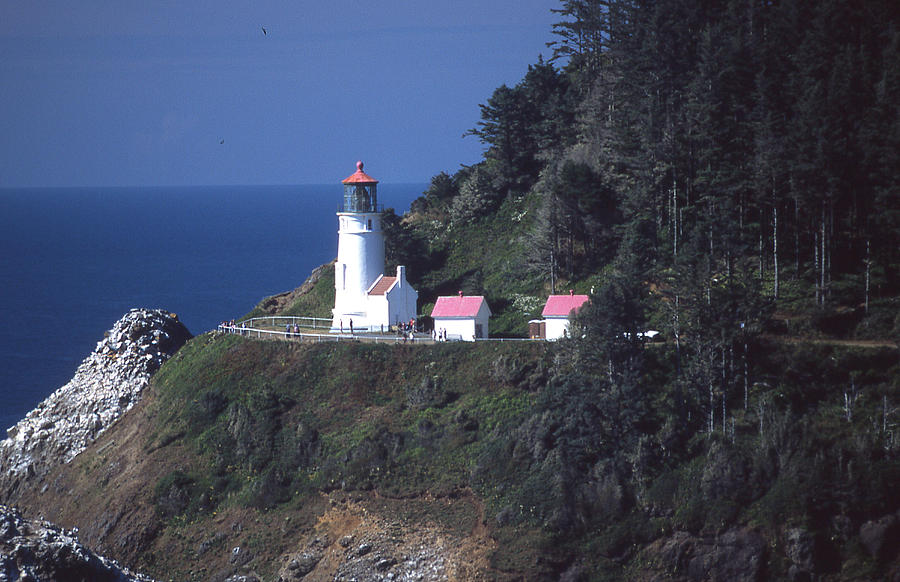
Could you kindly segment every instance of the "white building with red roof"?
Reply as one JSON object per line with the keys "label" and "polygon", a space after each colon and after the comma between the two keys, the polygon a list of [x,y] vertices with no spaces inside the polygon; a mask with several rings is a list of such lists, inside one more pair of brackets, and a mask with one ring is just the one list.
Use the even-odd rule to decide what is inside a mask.
{"label": "white building with red roof", "polygon": [[568,335],[571,318],[589,301],[589,295],[577,295],[571,290],[568,295],[550,295],[542,312],[543,321],[541,337],[550,340],[559,339]]}
{"label": "white building with red roof", "polygon": [[406,281],[406,266],[398,266],[396,276],[390,277],[382,274],[368,290],[367,304],[368,302],[367,316],[371,327],[383,325],[385,329],[400,322],[406,322],[417,317],[417,308],[418,292]]}
{"label": "white building with red roof", "polygon": [[457,296],[439,296],[431,314],[434,321],[435,332],[440,337],[445,337],[450,340],[472,341],[487,338],[489,334],[489,320],[491,313],[484,296],[464,296],[461,291]]}
{"label": "white building with red roof", "polygon": [[344,189],[343,202],[338,213],[338,253],[335,265],[335,306],[333,310],[332,331],[357,330],[388,330],[390,326],[416,318],[417,293],[406,280],[405,267],[399,266],[395,277],[385,277],[385,244],[382,226],[382,209],[377,200],[377,181],[363,171],[363,162],[358,162],[356,172],[342,181]]}

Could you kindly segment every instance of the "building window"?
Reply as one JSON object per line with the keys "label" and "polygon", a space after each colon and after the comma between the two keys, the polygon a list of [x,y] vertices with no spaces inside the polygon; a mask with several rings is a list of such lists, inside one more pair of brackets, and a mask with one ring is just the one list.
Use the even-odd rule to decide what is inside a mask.
{"label": "building window", "polygon": [[372,229],[372,221],[373,220],[369,219],[367,225],[367,230],[371,231]]}

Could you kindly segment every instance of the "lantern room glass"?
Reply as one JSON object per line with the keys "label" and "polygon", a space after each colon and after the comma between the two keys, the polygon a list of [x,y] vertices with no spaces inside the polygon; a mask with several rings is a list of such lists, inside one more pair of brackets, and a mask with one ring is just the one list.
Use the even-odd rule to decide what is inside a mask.
{"label": "lantern room glass", "polygon": [[378,212],[376,183],[350,183],[344,185],[343,212]]}

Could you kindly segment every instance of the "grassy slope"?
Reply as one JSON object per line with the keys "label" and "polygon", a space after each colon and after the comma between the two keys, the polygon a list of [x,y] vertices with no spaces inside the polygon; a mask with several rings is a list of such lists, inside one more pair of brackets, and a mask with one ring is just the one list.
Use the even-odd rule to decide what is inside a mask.
{"label": "grassy slope", "polygon": [[[228,335],[212,340],[203,337],[189,344],[155,380],[155,397],[151,414],[158,421],[147,448],[182,446],[198,460],[160,475],[152,486],[158,512],[166,523],[166,535],[175,537],[185,523],[210,521],[214,515],[248,507],[272,515],[315,506],[319,494],[340,489],[362,491],[376,489],[381,498],[453,497],[469,485],[469,474],[486,441],[482,438],[527,409],[534,395],[520,386],[498,384],[494,377],[495,362],[519,362],[528,369],[549,356],[546,346],[501,344],[491,346],[439,345],[424,348],[355,344],[294,344],[254,341]],[[190,565],[189,554],[165,561],[165,569]]]}
{"label": "grassy slope", "polygon": [[325,318],[331,318],[331,310],[334,304],[334,262],[317,267],[299,288],[270,297],[265,298],[256,305],[253,310],[240,319],[270,315],[283,315]]}
{"label": "grassy slope", "polygon": [[534,218],[537,201],[533,196],[505,200],[496,211],[486,215],[478,221],[451,225],[445,216],[413,215],[407,217],[409,227],[427,242],[426,251],[429,259],[425,273],[412,274],[418,279],[420,287],[420,309],[427,314],[438,295],[455,295],[460,290],[467,294],[484,294],[493,313],[490,324],[492,336],[527,336],[527,321],[539,316],[546,294],[543,281],[526,267],[526,233]]}

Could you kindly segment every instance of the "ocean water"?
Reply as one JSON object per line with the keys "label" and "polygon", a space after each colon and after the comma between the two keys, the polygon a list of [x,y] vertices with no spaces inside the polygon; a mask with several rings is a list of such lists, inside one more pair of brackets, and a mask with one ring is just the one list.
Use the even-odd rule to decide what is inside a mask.
{"label": "ocean water", "polygon": [[[298,287],[312,269],[335,258],[337,251],[337,220],[335,214],[342,197],[341,184],[337,185],[129,188],[0,189],[0,436],[50,393],[68,381],[108,328],[132,307],[163,308],[177,314],[194,335],[213,329],[220,321],[243,316],[262,298]],[[402,214],[425,189],[426,184],[381,184],[378,201]]]}

